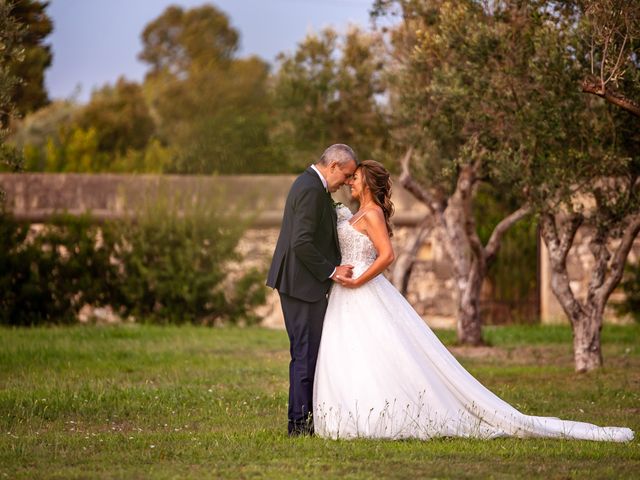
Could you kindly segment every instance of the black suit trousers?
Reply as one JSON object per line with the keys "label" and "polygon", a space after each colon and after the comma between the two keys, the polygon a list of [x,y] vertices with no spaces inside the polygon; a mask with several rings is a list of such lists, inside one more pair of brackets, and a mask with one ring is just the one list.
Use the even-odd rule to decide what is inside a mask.
{"label": "black suit trousers", "polygon": [[307,302],[279,292],[286,328],[289,338],[291,359],[289,369],[290,382],[288,411],[289,431],[295,430],[306,424],[311,418],[312,410],[314,376],[325,314],[327,307],[327,297],[315,302]]}

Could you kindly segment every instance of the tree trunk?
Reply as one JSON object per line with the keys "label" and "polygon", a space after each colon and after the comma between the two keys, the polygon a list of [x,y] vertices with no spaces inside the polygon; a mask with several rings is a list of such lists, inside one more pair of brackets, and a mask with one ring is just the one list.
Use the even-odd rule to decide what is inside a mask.
{"label": "tree trunk", "polygon": [[486,247],[482,245],[476,227],[472,208],[475,186],[479,180],[478,175],[481,165],[479,160],[460,167],[455,190],[448,199],[425,188],[412,177],[409,168],[409,162],[413,151],[410,147],[401,162],[402,170],[400,182],[413,196],[428,207],[443,247],[451,259],[458,293],[457,330],[458,343],[476,346],[484,344],[482,337],[482,325],[479,304],[481,287],[488,268],[498,253],[503,236],[510,227],[530,212],[530,207],[524,206],[503,219],[495,228]]}
{"label": "tree trunk", "polygon": [[468,277],[458,277],[457,282],[459,295],[457,321],[457,339],[460,344],[476,346],[485,345],[482,336],[482,326],[479,302],[481,288],[484,277],[479,271],[478,267],[474,265]]}
{"label": "tree trunk", "polygon": [[577,372],[587,372],[602,366],[603,360],[601,351],[600,334],[602,327],[604,310],[609,297],[621,280],[625,262],[634,240],[640,231],[640,215],[630,215],[626,220],[626,226],[619,245],[615,250],[612,262],[608,248],[611,232],[605,225],[596,229],[590,243],[590,249],[594,257],[595,266],[592,270],[586,300],[578,301],[571,289],[566,262],[566,258],[577,231],[584,221],[584,217],[580,214],[568,215],[561,223],[559,214],[543,213],[540,218],[541,222],[541,233],[548,249],[552,275],[551,284],[553,292],[571,322],[574,339],[574,354],[575,368]]}
{"label": "tree trunk", "polygon": [[586,312],[579,317],[573,320],[573,341],[575,368],[576,371],[582,373],[591,371],[602,366],[603,362],[601,347],[602,312],[597,309],[594,309],[587,313]]}
{"label": "tree trunk", "polygon": [[457,339],[460,344],[476,346],[483,344],[481,329],[482,325],[479,306],[479,300],[480,288],[486,272],[485,263],[484,249],[477,235],[472,208],[472,204],[474,193],[474,186],[477,181],[477,169],[475,164],[469,164],[461,167],[458,176],[456,189],[451,197],[445,210],[443,216],[448,241],[445,245],[453,262],[458,292]]}

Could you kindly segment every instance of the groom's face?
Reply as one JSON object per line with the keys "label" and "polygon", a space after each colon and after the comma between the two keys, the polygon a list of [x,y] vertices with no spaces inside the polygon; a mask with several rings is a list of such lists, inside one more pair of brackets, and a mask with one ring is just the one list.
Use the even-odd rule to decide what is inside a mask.
{"label": "groom's face", "polygon": [[329,173],[326,175],[327,185],[329,192],[333,193],[350,180],[356,169],[356,164],[354,160],[343,165],[340,165],[336,162],[331,162],[328,168]]}

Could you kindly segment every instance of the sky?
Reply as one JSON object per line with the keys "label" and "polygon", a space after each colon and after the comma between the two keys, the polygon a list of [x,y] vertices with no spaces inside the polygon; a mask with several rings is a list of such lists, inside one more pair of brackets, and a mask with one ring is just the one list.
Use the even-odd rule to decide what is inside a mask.
{"label": "sky", "polygon": [[255,54],[273,65],[277,54],[284,51],[292,52],[307,33],[331,26],[343,32],[351,24],[367,27],[371,25],[369,13],[374,0],[217,0],[210,2],[194,0],[52,0],[47,10],[54,23],[54,32],[44,41],[53,47],[53,63],[46,73],[46,85],[51,99],[74,98],[80,101],[87,101],[93,89],[115,82],[121,75],[131,80],[141,81],[148,67],[136,58],[142,48],[140,35],[147,24],[162,14],[166,7],[173,4],[188,8],[199,6],[205,3],[212,3],[230,17],[232,25],[241,33],[240,56]]}

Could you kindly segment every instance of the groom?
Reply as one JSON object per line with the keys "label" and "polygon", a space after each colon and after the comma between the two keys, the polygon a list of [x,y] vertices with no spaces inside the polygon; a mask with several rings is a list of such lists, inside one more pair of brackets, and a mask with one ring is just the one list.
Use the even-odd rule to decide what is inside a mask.
{"label": "groom", "polygon": [[267,285],[278,290],[290,344],[288,427],[289,435],[313,434],[312,408],[314,376],[324,317],[327,306],[327,293],[335,277],[352,277],[352,266],[340,264],[341,260],[336,227],[336,214],[330,194],[336,191],[351,178],[357,167],[357,157],[349,146],[336,143],[325,150],[318,162],[311,166],[295,180],[287,196],[281,228],[267,280]]}

